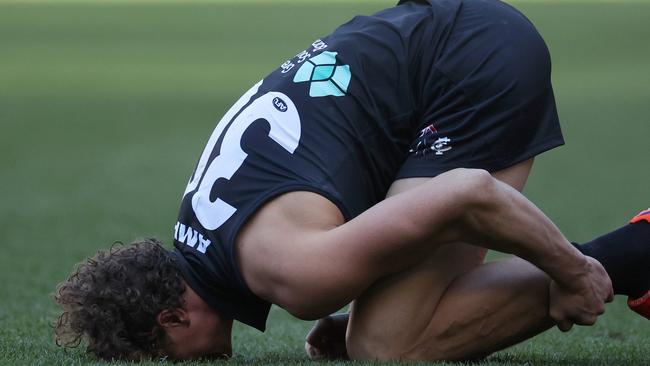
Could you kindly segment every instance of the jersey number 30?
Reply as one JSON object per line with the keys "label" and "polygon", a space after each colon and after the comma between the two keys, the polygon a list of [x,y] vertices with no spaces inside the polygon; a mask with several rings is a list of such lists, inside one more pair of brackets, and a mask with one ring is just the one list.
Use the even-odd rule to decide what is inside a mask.
{"label": "jersey number 30", "polygon": [[[242,166],[248,155],[241,147],[241,139],[244,133],[253,122],[261,119],[266,121],[270,126],[268,137],[292,154],[298,146],[301,133],[301,124],[299,114],[292,100],[283,93],[275,92],[269,92],[250,102],[251,98],[257,93],[262,83],[261,80],[241,97],[223,117],[212,134],[204,150],[184,193],[192,195],[191,202],[195,215],[203,227],[208,230],[216,230],[235,214],[237,209],[217,196],[214,201],[209,198],[213,187],[218,179],[230,180]],[[219,148],[218,155],[210,161],[216,146],[223,134],[223,138]]]}

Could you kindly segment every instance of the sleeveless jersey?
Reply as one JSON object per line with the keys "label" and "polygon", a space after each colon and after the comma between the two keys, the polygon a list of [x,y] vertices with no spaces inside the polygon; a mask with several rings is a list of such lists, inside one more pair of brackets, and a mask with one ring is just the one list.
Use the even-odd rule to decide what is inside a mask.
{"label": "sleeveless jersey", "polygon": [[[369,16],[357,16],[327,36],[315,41],[247,91],[223,117],[210,137],[185,190],[174,232],[175,249],[172,253],[189,285],[212,307],[224,314],[263,331],[270,304],[254,295],[246,285],[236,261],[235,239],[241,228],[256,210],[273,198],[290,191],[312,191],[334,202],[348,221],[383,199],[390,185],[396,178],[407,157],[414,152],[412,144],[428,128],[425,114],[429,109],[430,93],[437,92],[431,80],[436,75],[431,68],[442,55],[463,4],[460,0],[403,1],[397,6]],[[436,136],[430,156],[446,152],[445,141]]]}

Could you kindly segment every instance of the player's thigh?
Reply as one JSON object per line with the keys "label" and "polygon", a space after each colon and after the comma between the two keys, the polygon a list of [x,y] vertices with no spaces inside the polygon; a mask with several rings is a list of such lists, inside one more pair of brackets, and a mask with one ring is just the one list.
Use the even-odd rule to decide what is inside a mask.
{"label": "player's thigh", "polygon": [[[459,276],[470,271],[483,263],[486,252],[484,248],[462,243],[451,243],[442,246],[430,256],[414,267],[400,273],[379,280],[363,293],[353,304],[347,337],[348,349],[351,357],[365,359],[393,359],[406,352],[428,325],[433,316],[437,305],[449,285]],[[498,179],[521,191],[524,187],[533,163],[533,159],[492,174]],[[396,195],[424,183],[430,178],[410,178],[395,181],[387,195]]]}

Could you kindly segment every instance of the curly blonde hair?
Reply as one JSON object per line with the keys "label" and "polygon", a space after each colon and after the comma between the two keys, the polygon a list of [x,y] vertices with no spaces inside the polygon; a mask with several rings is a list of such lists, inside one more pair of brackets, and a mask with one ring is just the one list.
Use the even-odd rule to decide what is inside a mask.
{"label": "curly blonde hair", "polygon": [[78,346],[85,340],[87,344],[87,351],[104,360],[128,360],[135,361],[160,356],[165,343],[165,332],[157,325],[156,316],[161,310],[184,307],[183,295],[185,291],[185,283],[179,269],[167,251],[157,239],[146,239],[127,246],[119,244],[106,251],[100,251],[93,257],[77,265],[75,269],[68,279],[59,285],[54,296],[56,302],[63,310],[55,325],[55,337],[57,345],[68,348]]}

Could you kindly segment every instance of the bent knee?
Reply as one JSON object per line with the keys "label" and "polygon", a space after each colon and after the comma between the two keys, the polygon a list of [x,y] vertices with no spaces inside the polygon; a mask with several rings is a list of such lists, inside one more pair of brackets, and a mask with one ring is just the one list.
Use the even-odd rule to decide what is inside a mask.
{"label": "bent knee", "polygon": [[463,194],[480,193],[483,189],[491,187],[495,183],[495,179],[487,170],[479,169],[457,168],[444,173],[439,176],[442,179],[446,179]]}
{"label": "bent knee", "polygon": [[439,175],[439,177],[446,177],[460,181],[471,181],[486,178],[491,176],[489,172],[483,169],[467,168],[456,168],[445,172]]}
{"label": "bent knee", "polygon": [[485,170],[479,169],[474,169],[458,168],[439,175],[440,183],[453,188],[450,192],[454,196],[454,200],[460,209],[460,213],[466,213],[466,211],[471,209],[484,206],[490,202],[497,186],[497,179]]}

